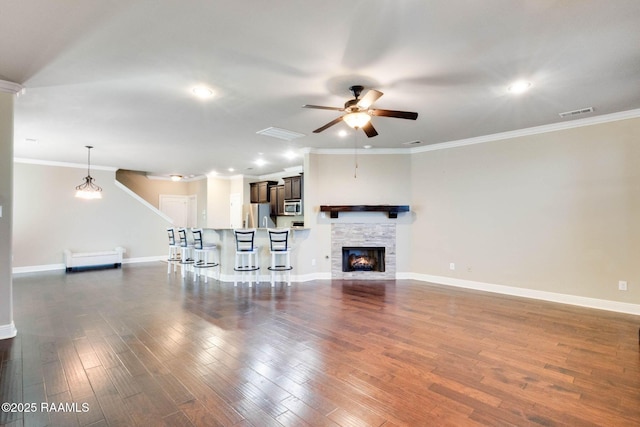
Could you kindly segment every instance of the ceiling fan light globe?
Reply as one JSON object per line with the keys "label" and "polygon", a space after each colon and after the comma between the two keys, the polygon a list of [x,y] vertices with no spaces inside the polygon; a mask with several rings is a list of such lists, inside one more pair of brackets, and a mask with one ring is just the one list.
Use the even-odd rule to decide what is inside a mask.
{"label": "ceiling fan light globe", "polygon": [[351,128],[361,128],[365,125],[371,120],[371,116],[365,112],[352,112],[354,113],[349,113],[344,116],[343,119]]}

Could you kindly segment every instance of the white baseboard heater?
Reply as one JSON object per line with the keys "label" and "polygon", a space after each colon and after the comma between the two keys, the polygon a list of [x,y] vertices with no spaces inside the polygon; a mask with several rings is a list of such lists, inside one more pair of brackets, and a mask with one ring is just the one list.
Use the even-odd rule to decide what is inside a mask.
{"label": "white baseboard heater", "polygon": [[122,266],[123,254],[127,251],[122,247],[117,247],[113,250],[96,252],[73,252],[68,249],[64,251],[66,272],[90,269],[107,268],[118,268]]}

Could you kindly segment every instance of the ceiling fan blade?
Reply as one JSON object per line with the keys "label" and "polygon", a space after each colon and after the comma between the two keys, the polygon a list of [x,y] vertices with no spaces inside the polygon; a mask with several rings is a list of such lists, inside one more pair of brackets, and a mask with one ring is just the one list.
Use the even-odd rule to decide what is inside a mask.
{"label": "ceiling fan blade", "polygon": [[336,124],[343,120],[343,117],[341,116],[328,123],[321,127],[313,131],[313,133],[319,133]]}
{"label": "ceiling fan blade", "polygon": [[370,115],[377,116],[389,117],[416,120],[418,116],[418,112],[411,112],[392,110],[387,110],[376,109],[368,111]]}
{"label": "ceiling fan blade", "polygon": [[340,111],[344,111],[344,108],[334,107],[321,106],[313,105],[303,105],[303,108],[321,109],[328,110]]}
{"label": "ceiling fan blade", "polygon": [[372,89],[371,89],[358,101],[357,106],[362,109],[367,109],[378,99],[383,95],[383,93],[379,91]]}
{"label": "ceiling fan blade", "polygon": [[362,129],[369,138],[374,137],[378,135],[378,133],[370,122],[369,122],[363,126]]}

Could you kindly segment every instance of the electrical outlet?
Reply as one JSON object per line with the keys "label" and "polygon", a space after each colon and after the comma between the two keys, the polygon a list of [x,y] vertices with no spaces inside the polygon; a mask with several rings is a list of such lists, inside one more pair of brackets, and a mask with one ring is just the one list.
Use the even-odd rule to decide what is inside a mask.
{"label": "electrical outlet", "polygon": [[618,285],[618,289],[622,291],[626,291],[627,289],[627,282],[625,281],[619,281]]}
{"label": "electrical outlet", "polygon": [[450,264],[449,266],[450,270],[455,270],[455,263],[450,263]]}

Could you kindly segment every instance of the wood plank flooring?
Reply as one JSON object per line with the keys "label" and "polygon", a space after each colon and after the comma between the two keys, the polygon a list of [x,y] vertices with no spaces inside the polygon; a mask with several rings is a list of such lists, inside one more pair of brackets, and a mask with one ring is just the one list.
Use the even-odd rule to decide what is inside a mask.
{"label": "wood plank flooring", "polygon": [[[231,283],[183,281],[179,275],[167,275],[164,263],[151,263],[114,270],[21,275],[14,279],[14,315],[19,334],[13,339],[0,341],[0,402],[37,403],[35,412],[0,412],[0,425],[15,426],[420,426],[636,426],[640,425],[640,358],[638,336],[640,317],[402,280],[382,282],[317,281],[283,286],[234,287]],[[41,410],[41,403],[68,406],[59,411]]]}

